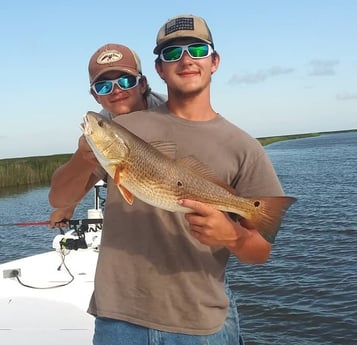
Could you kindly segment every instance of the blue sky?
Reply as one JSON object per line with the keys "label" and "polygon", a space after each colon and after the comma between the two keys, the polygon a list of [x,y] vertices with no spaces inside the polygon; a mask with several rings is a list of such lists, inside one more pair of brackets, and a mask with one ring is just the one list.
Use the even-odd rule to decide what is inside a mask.
{"label": "blue sky", "polygon": [[165,93],[165,85],[155,72],[153,49],[157,32],[167,19],[178,14],[193,14],[203,16],[210,26],[217,50],[221,56],[221,64],[212,81],[212,104],[216,111],[255,137],[357,128],[357,0],[243,0],[225,1],[181,0],[140,2],[136,1],[47,1],[4,0],[0,5],[1,52],[0,56],[1,76],[0,91],[2,108],[0,134],[0,159],[74,152],[81,132],[79,128],[84,113],[89,110],[99,111],[100,107],[89,93],[87,66],[91,54],[105,43],[122,43],[134,49],[141,57],[143,69],[153,90]]}

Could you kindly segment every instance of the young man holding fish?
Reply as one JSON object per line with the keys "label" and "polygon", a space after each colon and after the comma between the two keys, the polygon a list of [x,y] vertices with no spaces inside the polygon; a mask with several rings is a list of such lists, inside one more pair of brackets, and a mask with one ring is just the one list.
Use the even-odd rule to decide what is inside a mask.
{"label": "young man holding fish", "polygon": [[[242,263],[263,263],[270,257],[271,245],[252,225],[248,218],[254,219],[252,209],[244,210],[246,217],[231,217],[208,204],[196,200],[182,199],[177,201],[179,207],[191,209],[191,213],[170,212],[150,205],[138,199],[133,200],[136,190],[127,189],[125,183],[130,168],[124,160],[115,167],[114,178],[108,178],[108,191],[104,217],[104,227],[95,280],[95,289],[88,311],[97,317],[93,345],[126,344],[172,344],[193,345],[206,343],[216,345],[235,344],[229,342],[229,327],[225,324],[229,303],[225,290],[225,269],[230,254],[234,254]],[[144,140],[158,147],[158,143],[172,142],[176,143],[175,158],[181,164],[188,164],[187,156],[195,157],[202,163],[190,163],[190,170],[213,181],[222,181],[234,189],[236,195],[247,198],[252,196],[283,197],[283,192],[270,161],[259,143],[243,131],[226,120],[212,108],[210,101],[211,75],[217,71],[221,57],[214,49],[213,39],[207,24],[202,18],[190,15],[182,15],[171,19],[163,25],[158,34],[154,53],[158,55],[155,66],[159,75],[167,83],[168,101],[157,108],[116,117],[115,121]],[[75,169],[64,169],[54,175],[49,200],[54,207],[70,207],[77,203],[101,175],[95,164],[78,165],[78,176],[74,176]],[[147,188],[154,193],[173,192],[160,190],[160,179],[152,178],[153,184],[143,175],[143,188]],[[175,188],[186,187],[178,174]],[[135,152],[135,148],[125,142],[127,152]],[[98,147],[93,146],[97,157],[105,152],[99,152]],[[172,173],[163,170],[161,180]],[[115,147],[121,139],[117,137],[113,143]],[[260,200],[256,197],[256,207],[260,206]],[[239,328],[237,313],[235,327]],[[235,345],[240,342],[236,334]],[[213,177],[207,167],[218,177]],[[90,131],[87,123],[88,141]],[[275,237],[276,227],[271,238]]]}
{"label": "young man holding fish", "polygon": [[[144,75],[142,75],[140,59],[134,51],[125,46],[117,44],[106,44],[98,49],[91,58],[88,65],[91,88],[91,93],[96,100],[104,109],[100,112],[107,118],[113,118],[137,110],[147,109],[164,103],[168,97],[152,92]],[[57,175],[64,178],[63,185],[59,184],[59,188],[63,188],[66,192],[75,197],[78,201],[86,194],[87,190],[91,189],[98,180],[98,176],[91,172],[96,169],[98,162],[83,135],[79,140],[78,149],[69,162],[58,169],[54,176],[54,181]],[[230,345],[236,345],[239,329],[235,298],[227,285],[227,293],[230,297],[230,309],[225,321],[225,326]],[[50,216],[51,227],[66,226],[65,220],[71,219],[76,205],[71,200],[71,206],[55,209]],[[74,183],[68,192],[65,188],[70,185],[70,182]],[[75,190],[79,185],[82,189],[79,193]],[[53,184],[54,189],[57,184]]]}

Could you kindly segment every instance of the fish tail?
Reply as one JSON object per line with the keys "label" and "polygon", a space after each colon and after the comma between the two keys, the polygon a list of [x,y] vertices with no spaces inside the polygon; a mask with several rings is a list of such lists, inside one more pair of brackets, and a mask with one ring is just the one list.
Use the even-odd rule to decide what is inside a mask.
{"label": "fish tail", "polygon": [[254,207],[256,207],[256,211],[254,214],[254,216],[247,220],[250,226],[256,229],[261,235],[264,239],[271,243],[274,243],[275,238],[280,227],[282,219],[284,215],[287,210],[296,200],[295,198],[286,196],[280,196],[278,197],[267,197],[252,199]]}

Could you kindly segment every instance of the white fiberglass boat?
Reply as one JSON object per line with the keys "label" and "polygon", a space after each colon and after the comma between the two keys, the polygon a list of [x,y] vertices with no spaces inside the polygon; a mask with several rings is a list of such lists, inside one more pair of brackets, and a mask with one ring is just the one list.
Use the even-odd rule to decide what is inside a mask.
{"label": "white fiberglass boat", "polygon": [[81,220],[70,220],[69,225],[69,230],[55,237],[52,244],[53,250],[49,252],[5,263],[0,265],[0,345],[78,345],[91,344],[94,330],[94,318],[86,312],[93,289],[94,277],[100,243],[103,213],[99,202],[99,188],[105,184],[101,182],[95,186],[95,208],[88,210],[88,218]]}

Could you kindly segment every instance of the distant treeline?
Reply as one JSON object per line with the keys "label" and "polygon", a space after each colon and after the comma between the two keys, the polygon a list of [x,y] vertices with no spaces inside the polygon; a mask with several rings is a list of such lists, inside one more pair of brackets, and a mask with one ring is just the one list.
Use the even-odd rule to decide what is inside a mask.
{"label": "distant treeline", "polygon": [[342,130],[334,131],[320,132],[301,134],[284,135],[280,136],[264,137],[258,139],[263,146],[265,146],[273,143],[276,142],[295,139],[299,139],[309,137],[314,137],[319,136],[325,134],[333,134],[351,132],[357,132],[357,129],[351,129],[349,130]]}
{"label": "distant treeline", "polygon": [[309,137],[319,136],[321,134],[319,133],[311,133],[307,134],[300,134],[290,135],[278,136],[268,137],[258,138],[258,139],[263,146],[265,146],[271,144],[275,142],[283,141],[287,140],[298,139]]}
{"label": "distant treeline", "polygon": [[[12,187],[28,185],[49,185],[53,172],[61,165],[68,161],[72,154],[60,154],[56,155],[20,158],[4,159],[0,160],[0,188],[7,187]],[[326,132],[290,135],[267,137],[257,138],[263,146],[265,146],[280,141],[304,138],[307,137],[318,136],[322,134],[326,134],[346,132],[357,131],[357,130],[345,130],[347,131]]]}

